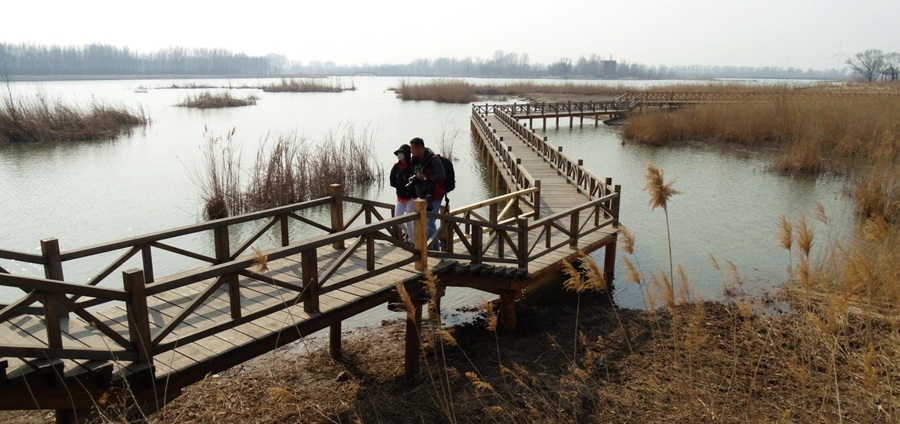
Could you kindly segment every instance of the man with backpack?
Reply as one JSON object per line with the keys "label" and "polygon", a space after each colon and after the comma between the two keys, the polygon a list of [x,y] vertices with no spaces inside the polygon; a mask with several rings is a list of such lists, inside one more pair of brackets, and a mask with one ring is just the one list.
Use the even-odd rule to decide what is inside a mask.
{"label": "man with backpack", "polygon": [[[409,141],[412,158],[412,169],[414,174],[413,181],[417,197],[426,200],[428,211],[440,212],[440,205],[446,194],[445,181],[447,177],[441,158],[430,149],[425,147],[423,139],[416,137]],[[429,240],[437,230],[436,218],[427,218],[427,236]],[[436,240],[427,247],[431,250],[440,250],[440,240]]]}

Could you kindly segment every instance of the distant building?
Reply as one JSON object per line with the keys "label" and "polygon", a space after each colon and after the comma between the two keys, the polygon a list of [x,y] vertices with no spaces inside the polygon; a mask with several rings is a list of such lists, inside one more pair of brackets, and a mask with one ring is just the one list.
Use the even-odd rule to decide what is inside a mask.
{"label": "distant building", "polygon": [[617,71],[617,62],[614,60],[601,60],[600,63],[602,74],[604,76],[612,76],[616,75]]}
{"label": "distant building", "polygon": [[881,72],[881,78],[884,82],[884,80],[888,80],[893,81],[898,79],[898,73],[900,73],[896,68],[892,67],[888,67]]}

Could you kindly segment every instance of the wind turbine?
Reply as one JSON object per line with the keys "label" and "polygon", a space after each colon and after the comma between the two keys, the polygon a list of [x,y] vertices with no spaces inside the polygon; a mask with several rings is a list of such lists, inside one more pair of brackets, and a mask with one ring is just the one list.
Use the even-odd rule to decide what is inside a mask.
{"label": "wind turbine", "polygon": [[827,58],[827,60],[834,59],[832,58],[836,59],[836,69],[840,69],[841,68],[840,63],[841,65],[842,58],[848,58],[850,57],[842,53],[842,40],[840,41],[838,53]]}

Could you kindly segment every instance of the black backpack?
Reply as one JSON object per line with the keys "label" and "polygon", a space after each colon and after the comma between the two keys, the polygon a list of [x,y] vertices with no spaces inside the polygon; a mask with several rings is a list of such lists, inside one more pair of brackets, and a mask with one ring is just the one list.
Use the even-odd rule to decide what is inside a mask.
{"label": "black backpack", "polygon": [[455,189],[455,173],[452,162],[451,160],[441,155],[435,154],[441,161],[442,165],[444,169],[445,177],[444,183],[445,191],[448,193]]}

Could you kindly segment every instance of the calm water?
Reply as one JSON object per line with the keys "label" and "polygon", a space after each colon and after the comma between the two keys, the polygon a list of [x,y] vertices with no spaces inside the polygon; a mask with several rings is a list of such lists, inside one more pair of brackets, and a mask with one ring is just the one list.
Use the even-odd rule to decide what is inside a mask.
{"label": "calm water", "polygon": [[[254,86],[275,81],[254,79],[39,82],[10,83],[12,95],[28,97],[38,93],[70,103],[87,104],[92,101],[144,108],[153,123],[117,140],[0,147],[0,248],[39,253],[42,238],[57,237],[65,250],[200,222],[201,201],[191,176],[200,165],[208,134],[222,136],[235,128],[234,139],[249,158],[270,134],[295,132],[315,142],[329,133],[342,134],[348,127],[371,133],[385,172],[389,171],[396,147],[419,135],[434,149],[439,138],[456,134],[454,149],[458,187],[450,197],[456,207],[492,196],[469,135],[470,106],[400,101],[389,88],[399,86],[399,78],[365,77],[344,80],[345,85],[352,82],[358,90],[341,93],[265,93],[255,89],[231,89],[235,98],[253,94],[260,98],[256,106],[210,110],[193,110],[174,106],[187,96],[203,90],[159,88],[172,85]],[[667,179],[678,177],[675,187],[686,193],[670,200],[669,210],[675,263],[684,265],[697,293],[710,300],[722,297],[722,277],[711,268],[708,256],[713,253],[723,265],[727,259],[736,263],[750,290],[766,290],[783,280],[789,257],[777,247],[775,225],[780,213],[794,220],[802,211],[810,215],[818,200],[837,223],[852,221],[852,207],[840,180],[784,177],[766,171],[771,154],[701,146],[656,149],[621,141],[617,128],[602,126],[569,129],[565,118],[562,128],[549,128],[543,132],[573,158],[583,158],[587,167],[600,177],[610,177],[623,187],[621,222],[638,235],[635,261],[645,274],[668,268],[665,219],[662,210],[649,211],[647,192],[643,192],[645,163],[651,162],[664,170]],[[444,303],[448,310],[494,297],[474,290],[450,289]],[[623,307],[642,307],[641,295],[635,286],[619,283],[614,298]],[[347,323],[351,326],[372,324],[400,315],[378,308]],[[96,273],[96,264],[66,264],[67,280],[84,280]],[[0,265],[16,274],[42,276],[42,268],[0,259]],[[390,186],[367,189],[366,196],[380,201],[393,202]],[[623,84],[639,87],[651,82],[628,81]],[[0,297],[8,300],[17,293],[0,291]],[[149,88],[148,93],[134,93],[141,86]],[[620,261],[616,274],[624,275]],[[198,246],[210,242],[198,239]]]}

